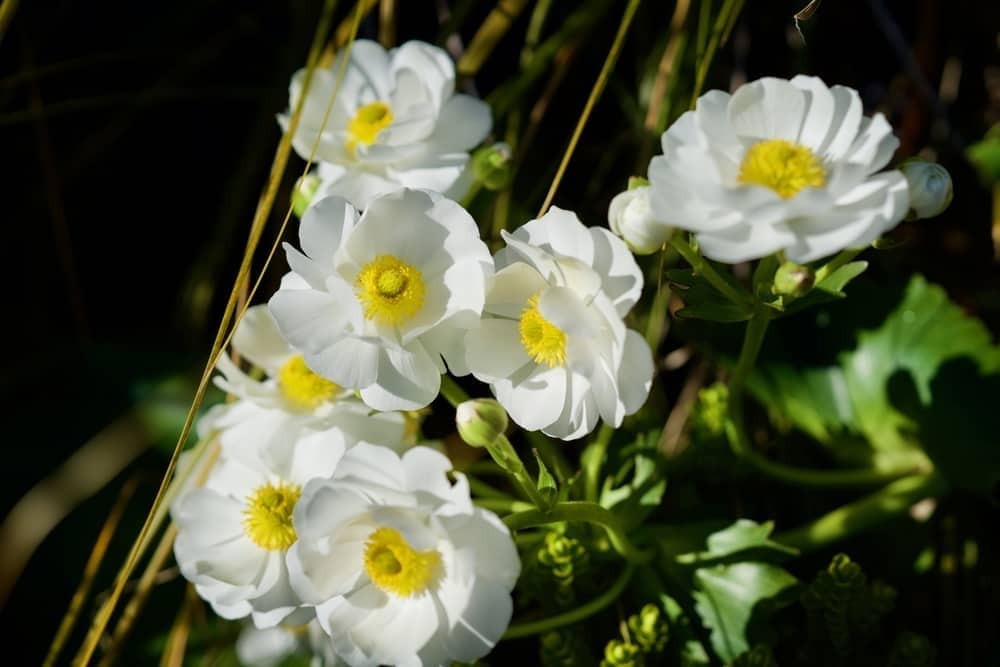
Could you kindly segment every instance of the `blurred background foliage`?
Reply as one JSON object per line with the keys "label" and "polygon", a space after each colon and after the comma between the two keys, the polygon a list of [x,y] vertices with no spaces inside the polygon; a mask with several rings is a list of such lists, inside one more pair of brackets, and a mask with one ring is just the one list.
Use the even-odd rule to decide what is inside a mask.
{"label": "blurred background foliage", "polygon": [[[108,563],[119,563],[141,523],[189,401],[236,269],[280,133],[274,115],[286,107],[288,78],[304,63],[322,1],[136,3],[6,2],[0,54],[0,131],[4,148],[5,290],[3,399],[7,418],[0,504],[4,521],[0,591],[6,598],[0,618],[11,664],[38,664],[78,583],[90,548],[115,503],[124,507],[120,527],[109,544]],[[1000,626],[1000,560],[997,419],[1000,307],[997,264],[1000,222],[1000,134],[989,132],[1000,120],[1000,4],[971,0],[826,0],[798,31],[793,17],[806,0],[748,0],[707,73],[705,88],[730,88],[751,78],[807,73],[859,89],[868,112],[884,112],[903,141],[897,158],[918,155],[944,163],[956,182],[954,205],[939,219],[899,226],[888,249],[865,253],[870,269],[846,289],[851,299],[785,318],[773,328],[751,391],[760,404],[752,424],[782,434],[771,454],[811,464],[864,460],[908,450],[896,422],[914,426],[922,448],[958,489],[925,522],[899,519],[837,546],[897,591],[890,639],[864,656],[841,656],[861,664],[902,664],[915,638],[891,639],[905,627],[932,639],[940,666],[1000,664],[990,633]],[[379,8],[389,4],[395,40],[424,39],[461,54],[488,17],[510,27],[491,47],[462,61],[482,65],[460,85],[489,99],[495,110],[494,138],[512,143],[516,170],[508,190],[478,193],[469,206],[486,229],[513,228],[535,215],[614,36],[624,1],[400,0],[373,3],[358,36],[389,39]],[[650,0],[642,3],[612,77],[587,127],[554,201],[593,225],[605,224],[608,201],[658,152],[659,131],[686,109],[719,2]],[[686,522],[754,517],[790,529],[854,497],[853,491],[789,489],[736,464],[712,441],[710,413],[696,453],[678,454],[667,490],[658,489],[666,519]],[[661,445],[681,442],[668,420],[713,380],[706,363],[728,359],[741,330],[679,319],[659,350],[665,362],[644,426],[667,426]],[[175,571],[166,570],[121,664],[151,664],[184,593]],[[851,377],[851,363],[864,351],[882,363],[875,387],[851,386],[872,396],[867,414],[830,415],[823,388]],[[832,551],[821,551],[786,565],[805,584],[832,567]],[[270,244],[302,163],[292,161],[263,239]],[[543,637],[543,653],[586,661],[575,637]],[[816,624],[798,658],[843,640]],[[105,565],[94,583],[97,600],[107,591],[115,568]],[[512,643],[497,656],[537,655],[528,641]],[[802,607],[789,607],[777,633],[801,620]],[[447,435],[447,417],[428,423],[429,436]],[[811,624],[825,602],[802,597]],[[766,646],[739,664],[769,664]],[[261,291],[269,294],[283,271],[271,269]],[[660,259],[647,261],[652,296]],[[855,618],[835,631],[867,632]],[[533,23],[539,5],[548,6],[545,23]],[[670,77],[656,79],[663,61],[671,65]],[[850,590],[868,595],[854,573]],[[338,22],[354,3],[340,3]],[[874,447],[851,447],[860,438]]]}

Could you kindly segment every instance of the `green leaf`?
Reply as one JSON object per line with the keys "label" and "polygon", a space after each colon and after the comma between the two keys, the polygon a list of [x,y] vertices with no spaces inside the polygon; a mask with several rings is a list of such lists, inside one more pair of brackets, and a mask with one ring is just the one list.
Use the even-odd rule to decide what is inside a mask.
{"label": "green leaf", "polygon": [[712,647],[723,661],[732,661],[751,647],[746,634],[753,615],[759,609],[763,611],[770,599],[775,607],[784,601],[776,598],[799,583],[793,576],[779,566],[763,563],[745,562],[700,569],[695,572],[694,579],[698,590],[693,593],[696,611],[711,632]]}
{"label": "green leaf", "polygon": [[760,550],[777,552],[781,555],[797,555],[797,550],[769,539],[775,525],[770,521],[760,524],[748,519],[741,519],[724,529],[707,536],[707,551],[678,555],[676,561],[683,563],[694,563],[700,561],[742,556],[744,560],[750,550],[761,554]]}
{"label": "green leaf", "polygon": [[841,299],[847,297],[843,290],[847,284],[862,274],[868,267],[868,261],[855,261],[843,265],[818,282],[809,293],[804,297],[793,301],[784,307],[785,314],[795,313],[815,306]]}
{"label": "green leaf", "polygon": [[977,169],[984,184],[991,186],[1000,181],[1000,125],[995,125],[982,140],[971,146],[967,149],[967,156]]}
{"label": "green leaf", "polygon": [[656,448],[660,431],[656,430],[641,435],[635,442],[621,449],[617,459],[623,462],[614,475],[605,478],[599,501],[601,505],[614,511],[624,526],[628,528],[638,525],[659,505],[666,488],[666,481],[659,473],[659,466],[662,459]]}
{"label": "green leaf", "polygon": [[537,449],[532,449],[539,469],[538,473],[537,488],[543,499],[547,502],[549,507],[555,503],[558,497],[558,488],[554,478],[546,466]]}
{"label": "green leaf", "polygon": [[[666,276],[686,305],[676,313],[679,317],[702,319],[720,322],[736,322],[748,320],[751,314],[748,308],[734,303],[714,288],[704,277],[697,275],[690,269],[671,269]],[[718,272],[739,291],[743,289],[726,270]]]}
{"label": "green leaf", "polygon": [[[922,448],[936,460],[954,459],[943,452],[956,450],[942,422],[932,423],[927,415],[935,413],[931,384],[947,361],[964,357],[977,372],[988,375],[1000,369],[1000,349],[992,344],[990,334],[980,321],[966,316],[961,309],[949,301],[944,291],[918,276],[911,280],[900,302],[879,327],[858,334],[856,349],[840,354],[837,366],[801,369],[787,364],[764,364],[756,370],[747,385],[752,394],[774,412],[831,449],[842,458],[859,460],[875,467],[892,468],[920,461]],[[971,459],[993,460],[985,454],[993,431],[991,410],[967,410],[961,414],[954,414],[959,407],[975,403],[991,386],[991,382],[970,377],[938,392],[937,400],[945,399],[953,403],[946,411],[967,436],[962,449]],[[903,411],[890,396],[890,379],[899,373],[911,377],[914,397]],[[993,478],[998,466],[972,486],[984,489],[985,480]]]}

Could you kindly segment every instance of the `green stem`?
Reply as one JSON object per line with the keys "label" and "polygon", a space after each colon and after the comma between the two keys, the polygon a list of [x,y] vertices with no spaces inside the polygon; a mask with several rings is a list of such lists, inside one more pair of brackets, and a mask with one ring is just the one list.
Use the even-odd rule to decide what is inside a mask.
{"label": "green stem", "polygon": [[595,438],[588,446],[581,457],[584,469],[585,493],[585,500],[592,502],[597,502],[600,489],[600,475],[603,464],[614,430],[611,426],[603,423]]}
{"label": "green stem", "polygon": [[599,612],[610,605],[619,597],[626,587],[634,574],[635,568],[631,563],[627,563],[616,581],[603,593],[589,602],[565,613],[543,619],[538,621],[511,625],[504,634],[502,639],[512,639],[540,634],[552,630],[579,622]]}
{"label": "green stem", "polygon": [[942,495],[947,489],[947,485],[940,475],[933,473],[927,475],[913,476],[897,480],[875,493],[841,507],[801,527],[773,536],[775,541],[798,549],[802,552],[809,552],[818,550],[898,516],[923,499]]}
{"label": "green stem", "polygon": [[468,395],[454,380],[450,375],[444,374],[441,379],[440,393],[454,408],[466,401],[471,400]]}
{"label": "green stem", "polygon": [[748,294],[736,288],[722,277],[711,264],[686,241],[683,234],[675,234],[670,241],[670,245],[685,259],[695,272],[701,275],[718,291],[735,304],[749,308],[751,304]]}
{"label": "green stem", "polygon": [[798,486],[814,488],[827,488],[883,485],[919,472],[918,466],[889,470],[878,470],[869,468],[834,470],[820,470],[791,466],[770,460],[748,447],[737,452],[741,458],[760,472],[777,481]]}
{"label": "green stem", "polygon": [[535,509],[513,514],[504,518],[504,522],[511,531],[562,522],[571,521],[591,523],[603,527],[606,531],[612,547],[623,557],[630,562],[637,564],[648,562],[653,556],[652,550],[643,550],[634,545],[623,530],[616,515],[595,502],[559,502],[548,511]]}
{"label": "green stem", "polygon": [[719,45],[725,42],[730,30],[743,6],[745,0],[726,0],[717,17],[710,40],[705,51],[699,59],[697,68],[695,85],[690,106],[694,108],[703,88],[704,82],[707,76],[708,70]]}
{"label": "green stem", "polygon": [[485,509],[500,513],[507,514],[529,510],[535,507],[529,503],[507,498],[489,497],[487,498],[475,498],[474,504]]}

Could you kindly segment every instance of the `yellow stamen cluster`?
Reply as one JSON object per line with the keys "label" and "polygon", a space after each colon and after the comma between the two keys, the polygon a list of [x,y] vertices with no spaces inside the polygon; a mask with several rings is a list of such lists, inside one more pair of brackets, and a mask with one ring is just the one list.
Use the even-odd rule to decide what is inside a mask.
{"label": "yellow stamen cluster", "polygon": [[566,357],[566,334],[543,317],[538,308],[539,295],[535,295],[528,301],[519,321],[520,340],[526,352],[537,363],[553,367],[565,365]]}
{"label": "yellow stamen cluster", "polygon": [[807,187],[823,187],[826,183],[827,173],[820,160],[809,148],[781,139],[762,141],[752,146],[746,153],[740,167],[738,182],[747,185],[754,184],[770,188],[786,199],[791,198]]}
{"label": "yellow stamen cluster", "polygon": [[380,255],[364,266],[357,276],[355,282],[356,295],[363,307],[365,317],[387,325],[396,325],[404,323],[418,313],[423,305],[425,289],[422,275],[417,268],[391,255]]}
{"label": "yellow stamen cluster", "polygon": [[393,117],[389,105],[379,100],[365,105],[359,108],[352,119],[348,122],[347,131],[348,138],[347,145],[348,151],[353,154],[358,144],[368,146],[375,142],[379,134],[391,124]]}
{"label": "yellow stamen cluster", "polygon": [[372,582],[382,591],[404,597],[414,596],[423,592],[430,586],[440,567],[440,555],[436,550],[416,551],[410,546],[398,530],[384,526],[377,529],[369,535],[364,554],[365,569]]}
{"label": "yellow stamen cluster", "polygon": [[309,368],[301,355],[294,355],[285,362],[278,373],[278,381],[279,387],[284,397],[295,406],[304,409],[310,410],[333,398],[341,389],[337,384],[318,375]]}
{"label": "yellow stamen cluster", "polygon": [[243,523],[247,537],[261,548],[269,550],[285,550],[298,539],[292,523],[292,516],[294,508],[301,495],[301,486],[279,480],[257,488],[247,500]]}

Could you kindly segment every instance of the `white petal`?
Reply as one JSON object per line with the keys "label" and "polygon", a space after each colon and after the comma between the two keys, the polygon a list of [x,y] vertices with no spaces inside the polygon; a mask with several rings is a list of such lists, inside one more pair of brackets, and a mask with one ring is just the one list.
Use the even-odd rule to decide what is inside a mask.
{"label": "white petal", "polygon": [[519,327],[517,321],[502,319],[486,319],[481,324],[480,328],[467,332],[465,340],[467,366],[476,377],[488,382],[498,378],[506,378],[531,361],[520,340]]}
{"label": "white petal", "polygon": [[361,395],[366,404],[378,410],[388,411],[395,410],[415,410],[429,405],[436,397],[440,388],[440,372],[436,364],[418,340],[404,348],[382,348],[378,356],[378,371],[375,383],[361,390]]}
{"label": "white petal", "polygon": [[552,287],[545,291],[538,300],[538,312],[549,322],[568,335],[592,338],[598,335],[600,331],[589,309],[580,299],[574,290],[563,287]]}
{"label": "white petal", "polygon": [[270,298],[268,305],[270,312],[283,336],[296,348],[303,350],[322,350],[341,338],[351,321],[349,312],[334,297],[327,293],[314,290],[289,290],[281,289]]}
{"label": "white petal", "polygon": [[410,69],[419,77],[426,87],[431,97],[431,102],[435,109],[441,109],[445,101],[452,96],[454,89],[455,69],[450,57],[443,49],[424,42],[414,40],[405,43],[390,53],[391,65],[394,75],[403,69]]}
{"label": "white petal", "polygon": [[303,215],[299,229],[299,236],[302,249],[309,257],[326,265],[332,265],[333,259],[346,235],[347,237],[357,222],[358,216],[357,212],[343,197],[327,196],[319,199],[314,199]]}
{"label": "white petal", "polygon": [[602,290],[614,304],[619,315],[624,317],[640,298],[643,285],[642,273],[632,254],[623,242],[606,230],[599,228],[591,228],[590,232],[594,242],[594,269],[602,278]]}
{"label": "white petal", "polygon": [[599,417],[595,399],[592,394],[590,381],[584,376],[578,373],[568,373],[565,402],[561,413],[557,421],[542,431],[547,435],[565,440],[571,440],[579,438],[593,431]]}
{"label": "white petal", "polygon": [[535,268],[525,262],[516,262],[499,270],[487,283],[487,291],[485,311],[500,316],[515,319],[519,319],[527,305],[528,300],[539,293],[548,286],[544,279]]}
{"label": "white petal", "polygon": [[310,433],[298,439],[295,446],[289,466],[288,480],[297,484],[302,485],[315,478],[326,478],[332,476],[345,452],[345,445],[344,438],[339,429],[327,429]]}
{"label": "white petal", "polygon": [[512,420],[526,430],[534,431],[546,428],[558,418],[563,409],[566,394],[567,370],[561,367],[550,368],[538,365],[526,378],[517,380],[503,379],[492,385],[498,400],[508,412]]}
{"label": "white petal", "polygon": [[344,336],[314,352],[305,352],[304,357],[309,367],[318,374],[331,380],[343,388],[360,389],[371,385],[376,381],[378,374],[380,346],[370,339],[351,336]]}
{"label": "white petal", "polygon": [[798,75],[791,80],[792,85],[806,92],[807,107],[803,124],[797,142],[811,149],[818,154],[822,154],[826,138],[834,124],[835,102],[830,90],[820,78],[802,75]]}
{"label": "white petal", "polygon": [[235,350],[255,365],[266,370],[269,375],[274,375],[293,352],[287,342],[281,335],[266,305],[258,305],[248,309],[242,318],[233,336],[232,345]]}
{"label": "white petal", "polygon": [[406,476],[406,489],[410,491],[424,491],[442,499],[449,499],[452,494],[452,486],[446,474],[453,469],[451,462],[444,454],[425,446],[418,446],[407,451],[402,457],[402,463]]}
{"label": "white petal", "polygon": [[326,180],[322,183],[315,196],[336,195],[345,199],[358,209],[365,209],[374,198],[393,191],[399,188],[401,184],[391,179],[387,175],[365,170],[350,169],[343,172],[340,176]]}
{"label": "white petal", "polygon": [[826,139],[823,144],[817,149],[817,153],[829,161],[836,161],[844,158],[852,145],[858,133],[863,114],[863,108],[859,95],[855,90],[842,86],[834,86],[829,90],[834,99],[833,121]]}
{"label": "white petal", "polygon": [[552,206],[547,213],[537,220],[530,221],[514,232],[512,236],[543,249],[551,254],[574,258],[590,266],[594,258],[594,242],[588,230],[574,212]]}
{"label": "white petal", "polygon": [[845,158],[853,163],[863,164],[867,166],[867,174],[872,174],[880,170],[888,164],[899,145],[899,140],[893,133],[891,127],[882,114],[877,114],[870,119],[864,118],[860,126],[858,135]]}
{"label": "white petal", "polygon": [[745,84],[735,91],[730,99],[728,111],[730,123],[738,136],[751,140],[784,139],[794,141],[798,138],[806,108],[806,99],[803,92],[785,80],[773,78],[764,78]]}
{"label": "white petal", "polygon": [[469,548],[474,551],[476,576],[490,579],[509,590],[513,589],[522,569],[517,550],[509,531],[500,519],[493,513],[477,507],[472,514],[466,514],[441,518],[455,548]]}
{"label": "white petal", "polygon": [[458,94],[454,96],[445,103],[438,118],[436,129],[430,140],[435,151],[443,153],[467,152],[476,146],[485,138],[492,128],[492,119],[490,107],[485,102],[467,95]]}
{"label": "white petal", "polygon": [[646,401],[650,390],[654,373],[653,355],[645,339],[634,330],[629,329],[626,333],[624,352],[621,366],[618,372],[618,386],[622,401],[625,406],[626,415],[635,414]]}

